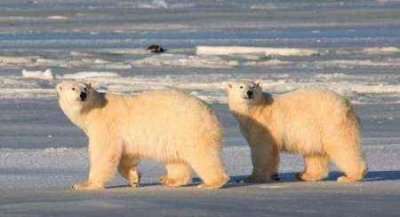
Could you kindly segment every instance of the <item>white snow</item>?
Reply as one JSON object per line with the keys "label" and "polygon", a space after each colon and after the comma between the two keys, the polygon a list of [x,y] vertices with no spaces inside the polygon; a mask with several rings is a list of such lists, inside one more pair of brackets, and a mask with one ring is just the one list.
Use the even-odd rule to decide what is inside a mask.
{"label": "white snow", "polygon": [[372,47],[370,48],[366,48],[362,49],[362,53],[363,52],[367,54],[373,55],[377,55],[381,54],[384,55],[400,53],[400,49],[397,47]]}
{"label": "white snow", "polygon": [[167,9],[168,7],[168,5],[166,1],[164,0],[148,0],[150,1],[146,1],[142,2],[143,1],[135,2],[122,2],[118,4],[125,7],[127,7],[128,6],[134,8],[152,9]]}
{"label": "white snow", "polygon": [[84,72],[80,72],[71,74],[64,74],[62,77],[62,79],[80,79],[97,78],[102,78],[119,77],[119,75],[118,73],[108,72],[88,71],[82,71]]}
{"label": "white snow", "polygon": [[278,66],[282,65],[293,64],[293,63],[286,61],[285,61],[274,59],[270,60],[262,61],[248,61],[243,63],[243,65],[248,66],[259,66],[263,67],[268,66]]}
{"label": "white snow", "polygon": [[41,79],[44,80],[53,80],[54,78],[53,74],[51,70],[52,69],[47,69],[44,71],[29,71],[25,69],[23,69],[22,72],[22,76],[25,78]]}
{"label": "white snow", "polygon": [[0,95],[0,99],[30,99],[34,98],[39,99],[54,98],[56,95],[56,91],[52,88],[47,89],[31,88],[4,88],[1,93]]}
{"label": "white snow", "polygon": [[150,9],[181,9],[193,7],[195,3],[184,1],[175,1],[155,0],[147,0],[145,1],[126,1],[118,2],[117,4],[125,8],[131,8]]}
{"label": "white snow", "polygon": [[132,67],[131,65],[123,63],[105,63],[103,64],[95,61],[96,65],[93,65],[92,68],[97,69],[103,69],[118,70],[122,70],[131,69]]}
{"label": "white snow", "polygon": [[30,64],[34,64],[39,57],[35,56],[26,56],[22,57],[12,56],[0,56],[0,64],[1,66],[8,65],[19,65]]}
{"label": "white snow", "polygon": [[162,66],[183,67],[206,68],[230,68],[238,65],[238,61],[232,61],[224,60],[218,57],[206,57],[189,55],[171,54],[162,54],[160,55],[154,55],[150,57],[144,58],[145,59],[129,62],[134,66]]}
{"label": "white snow", "polygon": [[41,66],[41,67],[45,66],[50,67],[50,66],[54,67],[54,66],[67,68],[82,67],[89,67],[95,69],[116,69],[114,70],[130,69],[131,67],[132,66],[123,62],[115,62],[102,59],[98,58],[91,58],[90,54],[86,54],[89,56],[87,56],[83,53],[81,54],[75,53],[70,55],[80,57],[82,58],[70,60],[61,60],[51,59],[39,58],[34,61],[36,62],[21,63],[21,65],[25,64],[27,66]]}
{"label": "white snow", "polygon": [[56,20],[64,20],[68,19],[68,17],[59,15],[55,15],[51,16],[47,16],[47,19]]}
{"label": "white snow", "polygon": [[316,63],[328,66],[341,67],[339,68],[354,67],[366,67],[370,66],[381,67],[396,67],[400,66],[400,59],[394,58],[395,59],[390,58],[392,59],[387,59],[382,61],[370,60],[331,60],[316,62]]}
{"label": "white snow", "polygon": [[312,49],[287,48],[278,48],[258,47],[254,47],[234,46],[196,46],[196,55],[224,55],[247,54],[261,54],[269,56],[308,56],[320,54],[318,50]]}
{"label": "white snow", "polygon": [[71,51],[70,54],[71,56],[84,57],[91,57],[95,56],[95,54],[81,51]]}

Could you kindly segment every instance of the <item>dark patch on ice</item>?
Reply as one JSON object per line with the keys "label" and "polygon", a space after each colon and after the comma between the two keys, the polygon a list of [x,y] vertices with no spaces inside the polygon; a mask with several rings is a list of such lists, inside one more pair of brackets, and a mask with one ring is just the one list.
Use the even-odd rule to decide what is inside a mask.
{"label": "dark patch on ice", "polygon": [[150,51],[152,53],[162,53],[166,51],[162,46],[155,44],[153,44],[149,46],[148,45],[147,50]]}

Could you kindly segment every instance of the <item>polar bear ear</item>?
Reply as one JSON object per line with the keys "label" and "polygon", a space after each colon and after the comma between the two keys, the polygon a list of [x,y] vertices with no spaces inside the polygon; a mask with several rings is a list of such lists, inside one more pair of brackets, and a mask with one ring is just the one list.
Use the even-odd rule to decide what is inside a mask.
{"label": "polar bear ear", "polygon": [[62,90],[62,83],[60,83],[56,85],[56,89],[59,94]]}
{"label": "polar bear ear", "polygon": [[96,82],[92,81],[88,81],[86,84],[89,89],[94,89],[95,85],[96,87]]}
{"label": "polar bear ear", "polygon": [[261,87],[262,83],[262,81],[260,80],[256,80],[255,83],[258,87]]}
{"label": "polar bear ear", "polygon": [[225,88],[231,89],[233,86],[231,82],[227,82],[225,86],[227,87]]}

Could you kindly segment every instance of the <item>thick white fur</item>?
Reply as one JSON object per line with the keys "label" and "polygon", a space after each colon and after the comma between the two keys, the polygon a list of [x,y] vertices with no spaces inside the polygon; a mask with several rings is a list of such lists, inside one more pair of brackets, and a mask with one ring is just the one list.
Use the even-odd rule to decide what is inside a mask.
{"label": "thick white fur", "polygon": [[[359,121],[349,101],[332,91],[321,89],[306,89],[295,91],[275,97],[263,92],[258,82],[240,81],[228,84],[228,93],[229,107],[239,122],[240,129],[251,147],[253,164],[253,173],[246,181],[253,182],[262,182],[271,181],[278,171],[279,159],[279,151],[285,151],[291,153],[300,154],[304,156],[305,167],[304,172],[298,174],[298,178],[305,181],[316,181],[326,178],[329,172],[328,160],[333,161],[346,175],[338,178],[339,182],[352,182],[361,180],[366,173],[367,168],[360,145],[360,136]],[[253,97],[248,97],[247,91],[253,92]]]}
{"label": "thick white fur", "polygon": [[[90,173],[87,181],[83,183],[74,185],[75,189],[91,190],[104,188],[105,184],[112,178],[117,170],[134,186],[139,185],[139,174],[136,168],[141,158],[149,158],[166,163],[167,176],[161,178],[162,183],[171,186],[180,186],[188,184],[191,180],[191,168],[195,171],[204,182],[203,188],[219,188],[225,184],[228,178],[224,170],[221,154],[222,144],[222,130],[215,114],[207,104],[196,98],[177,91],[159,91],[146,93],[138,96],[123,96],[107,93],[99,93],[88,84],[72,81],[65,81],[57,85],[60,106],[68,118],[85,132],[89,139]],[[83,101],[79,96],[83,92],[87,94],[87,98]]]}

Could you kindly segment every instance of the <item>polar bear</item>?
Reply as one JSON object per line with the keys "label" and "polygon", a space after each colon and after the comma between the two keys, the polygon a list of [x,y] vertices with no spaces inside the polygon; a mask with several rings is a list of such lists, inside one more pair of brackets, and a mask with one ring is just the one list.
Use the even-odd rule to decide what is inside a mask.
{"label": "polar bear", "polygon": [[328,161],[333,161],[346,175],[338,178],[337,182],[353,182],[361,180],[366,173],[367,168],[360,145],[360,136],[359,121],[349,101],[332,91],[321,89],[304,89],[291,92],[275,97],[263,92],[259,82],[241,81],[227,84],[229,108],[237,119],[242,133],[250,145],[252,157],[253,169],[251,176],[243,181],[248,182],[262,182],[273,181],[278,171],[280,151],[303,155],[305,167],[304,172],[296,174],[298,179],[305,181],[317,181],[326,178],[329,172]]}
{"label": "polar bear", "polygon": [[87,181],[73,186],[76,190],[92,190],[103,189],[106,183],[110,181],[117,170],[124,177],[128,180],[131,186],[135,187],[139,185],[139,173],[136,167],[141,159],[148,158],[166,163],[167,176],[160,178],[163,184],[174,187],[186,185],[191,181],[191,169],[193,169],[205,183],[199,187],[214,189],[222,187],[229,179],[225,172],[221,155],[222,147],[222,131],[221,126],[215,114],[207,104],[197,98],[175,90],[155,91],[136,96],[125,96],[99,92],[94,89],[91,84],[73,81],[64,81],[56,86],[59,97],[59,104],[62,110],[71,121],[85,132],[89,139],[90,172]]}

